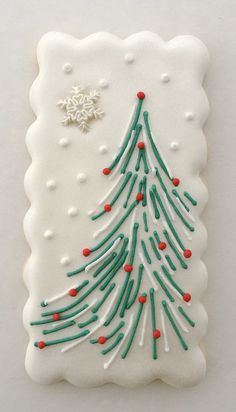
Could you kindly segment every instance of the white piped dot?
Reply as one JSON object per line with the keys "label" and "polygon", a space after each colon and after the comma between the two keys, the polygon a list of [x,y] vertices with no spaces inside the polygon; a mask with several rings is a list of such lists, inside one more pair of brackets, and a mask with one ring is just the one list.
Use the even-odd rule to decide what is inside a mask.
{"label": "white piped dot", "polygon": [[172,151],[176,151],[179,150],[179,143],[175,141],[173,142],[171,142],[170,147]]}
{"label": "white piped dot", "polygon": [[192,112],[186,112],[185,115],[185,119],[188,121],[190,121],[194,119],[194,113]]}
{"label": "white piped dot", "polygon": [[99,86],[103,89],[107,88],[109,86],[109,82],[105,79],[101,79],[99,82]]}
{"label": "white piped dot", "polygon": [[85,183],[87,179],[87,177],[85,173],[79,173],[76,178],[79,183]]}
{"label": "white piped dot", "polygon": [[54,235],[53,231],[49,230],[46,230],[44,233],[44,238],[49,240],[50,238],[51,240],[54,236]]}
{"label": "white piped dot", "polygon": [[78,215],[78,209],[74,207],[72,207],[68,209],[68,214],[70,217],[74,217]]}
{"label": "white piped dot", "polygon": [[163,73],[161,76],[161,82],[164,83],[168,83],[170,81],[170,77],[167,73]]}
{"label": "white piped dot", "polygon": [[67,74],[70,74],[71,73],[73,69],[71,64],[69,63],[65,63],[62,68],[63,72]]}
{"label": "white piped dot", "polygon": [[69,256],[64,256],[60,259],[60,263],[62,266],[66,266],[70,264],[71,262],[71,260]]}
{"label": "white piped dot", "polygon": [[125,62],[130,63],[128,64],[133,63],[134,59],[134,55],[131,53],[127,53],[124,58],[125,60]]}
{"label": "white piped dot", "polygon": [[57,186],[55,180],[48,180],[46,183],[46,187],[50,190],[55,190],[56,186]]}
{"label": "white piped dot", "polygon": [[99,148],[99,153],[104,154],[105,154],[109,151],[108,150],[107,146],[103,145],[102,144]]}
{"label": "white piped dot", "polygon": [[61,138],[59,141],[59,145],[64,148],[68,147],[70,143],[68,139],[66,138]]}

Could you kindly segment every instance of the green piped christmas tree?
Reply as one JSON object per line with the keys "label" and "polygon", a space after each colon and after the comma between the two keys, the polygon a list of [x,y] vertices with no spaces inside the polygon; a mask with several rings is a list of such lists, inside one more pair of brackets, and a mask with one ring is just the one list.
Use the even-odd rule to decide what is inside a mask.
{"label": "green piped christmas tree", "polygon": [[[147,343],[151,342],[153,359],[158,359],[157,340],[164,338],[165,352],[169,352],[169,346],[165,322],[169,322],[183,349],[187,351],[188,347],[179,329],[187,330],[187,326],[195,327],[195,323],[190,319],[182,304],[188,306],[191,299],[190,293],[183,290],[173,275],[178,273],[178,267],[188,270],[188,260],[193,253],[185,245],[175,226],[176,219],[180,220],[188,240],[194,229],[194,219],[190,212],[191,207],[198,203],[186,190],[181,195],[176,188],[181,185],[179,178],[174,177],[153,137],[150,126],[148,112],[142,110],[145,94],[140,91],[137,95],[137,105],[128,131],[117,154],[109,166],[103,169],[104,176],[118,175],[115,185],[99,203],[100,209],[90,217],[94,221],[105,215],[114,214],[112,219],[94,234],[95,238],[105,231],[105,237],[93,246],[83,248],[83,255],[90,258],[88,262],[66,275],[70,278],[83,273],[84,277],[76,286],[42,302],[43,311],[40,320],[31,322],[31,326],[53,324],[42,331],[43,335],[58,335],[57,339],[35,341],[35,347],[42,349],[48,346],[74,341],[62,347],[62,352],[69,350],[86,340],[92,344],[103,344],[102,355],[112,352],[111,358],[103,365],[106,369],[118,354],[124,359],[128,354],[133,344],[141,321],[142,323],[141,337],[139,343],[142,347],[145,334],[150,334]],[[143,314],[145,305],[150,305],[150,313],[151,335],[147,326],[147,311]],[[64,301],[64,305],[57,307],[54,303],[59,300]],[[86,313],[84,320],[79,320]],[[45,310],[49,305],[51,310]]]}

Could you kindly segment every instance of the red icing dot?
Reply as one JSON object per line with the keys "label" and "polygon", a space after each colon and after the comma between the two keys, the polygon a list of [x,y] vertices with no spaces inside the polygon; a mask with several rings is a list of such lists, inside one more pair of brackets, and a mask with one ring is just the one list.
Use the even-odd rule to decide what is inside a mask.
{"label": "red icing dot", "polygon": [[137,94],[137,97],[141,100],[143,100],[145,97],[145,93],[141,91],[140,90]]}
{"label": "red icing dot", "polygon": [[192,255],[192,253],[190,249],[186,249],[183,253],[184,257],[187,259],[191,257]]}
{"label": "red icing dot", "polygon": [[137,146],[139,150],[140,149],[144,149],[145,145],[144,142],[139,142]]}
{"label": "red icing dot", "polygon": [[107,212],[110,212],[112,208],[110,204],[105,204],[104,206],[104,210]]}
{"label": "red icing dot", "polygon": [[155,329],[153,332],[153,337],[156,339],[160,338],[161,334],[161,333],[159,329]]}
{"label": "red icing dot", "polygon": [[180,179],[176,177],[172,179],[172,182],[174,186],[178,186],[180,183]]}
{"label": "red icing dot", "polygon": [[38,343],[38,347],[39,349],[43,349],[46,345],[44,341],[39,341]]}
{"label": "red icing dot", "polygon": [[77,294],[78,293],[76,289],[74,288],[73,288],[69,290],[69,294],[71,297],[75,297]]}
{"label": "red icing dot", "polygon": [[128,273],[132,272],[133,268],[133,266],[129,264],[126,264],[124,267],[125,272],[129,272]]}
{"label": "red icing dot", "polygon": [[167,246],[165,242],[160,242],[158,246],[158,247],[160,250],[164,250]]}
{"label": "red icing dot", "polygon": [[90,249],[86,248],[84,248],[82,252],[84,256],[89,256],[91,252]]}
{"label": "red icing dot", "polygon": [[141,296],[140,295],[138,299],[139,303],[145,304],[143,303],[146,303],[146,299],[147,301],[146,296],[142,295]]}
{"label": "red icing dot", "polygon": [[139,203],[142,199],[143,201],[143,194],[142,193],[138,193],[136,196],[136,199]]}
{"label": "red icing dot", "polygon": [[102,336],[101,335],[98,339],[98,343],[100,344],[104,344],[107,340],[106,337]]}
{"label": "red icing dot", "polygon": [[52,316],[54,321],[58,321],[60,319],[60,315],[58,313],[54,313],[56,314],[52,314],[54,315]]}
{"label": "red icing dot", "polygon": [[111,169],[107,168],[104,168],[103,171],[104,176],[105,175],[109,175],[111,173]]}
{"label": "red icing dot", "polygon": [[183,298],[183,299],[185,302],[189,302],[191,299],[191,294],[189,293],[184,293]]}

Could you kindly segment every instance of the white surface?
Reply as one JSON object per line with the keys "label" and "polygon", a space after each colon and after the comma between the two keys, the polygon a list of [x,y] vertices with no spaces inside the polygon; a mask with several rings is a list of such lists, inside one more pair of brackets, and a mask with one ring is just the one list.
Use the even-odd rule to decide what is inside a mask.
{"label": "white surface", "polygon": [[[130,1],[64,1],[10,0],[6,2],[1,1],[1,96],[1,174],[0,185],[1,195],[1,263],[2,273],[0,297],[1,301],[1,385],[0,390],[1,408],[4,412],[19,411],[40,411],[45,408],[51,412],[82,410],[111,411],[109,410],[140,411],[147,406],[149,410],[200,411],[235,411],[235,318],[234,314],[235,288],[235,258],[234,247],[236,239],[232,223],[236,215],[234,204],[236,199],[235,136],[236,124],[235,117],[235,64],[236,58],[235,23],[236,5],[233,0],[218,0],[203,2],[188,0]],[[28,205],[23,190],[23,177],[30,161],[24,143],[24,135],[33,118],[28,102],[28,90],[37,73],[37,65],[35,57],[35,47],[42,34],[50,30],[62,31],[81,38],[92,32],[107,30],[124,37],[131,33],[145,29],[156,31],[166,40],[181,34],[193,34],[202,39],[210,50],[212,62],[205,84],[211,107],[211,115],[205,128],[209,147],[209,160],[206,175],[210,192],[210,200],[204,216],[209,235],[209,246],[205,258],[209,273],[209,286],[205,302],[210,322],[206,340],[208,361],[208,371],[206,379],[198,386],[185,390],[175,390],[163,384],[155,383],[137,390],[126,390],[112,386],[89,390],[80,390],[64,383],[46,387],[33,384],[24,371],[24,354],[28,339],[21,322],[21,312],[27,296],[22,280],[22,267],[29,253],[22,231],[22,220]]]}

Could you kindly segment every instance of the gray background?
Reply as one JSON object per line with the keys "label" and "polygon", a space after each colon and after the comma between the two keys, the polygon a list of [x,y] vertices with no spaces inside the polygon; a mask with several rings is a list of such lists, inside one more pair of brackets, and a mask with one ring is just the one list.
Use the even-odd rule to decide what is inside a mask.
{"label": "gray background", "polygon": [[[235,161],[236,153],[236,88],[235,84],[236,68],[236,0],[50,0],[0,0],[0,169],[0,252],[1,256],[0,319],[0,407],[2,412],[21,411],[89,411],[141,411],[145,408],[152,412],[157,410],[188,411],[223,411],[230,412],[236,410],[235,335],[235,278],[236,274],[235,255],[236,233],[235,229],[236,173]],[[23,236],[22,219],[29,205],[23,190],[23,176],[30,162],[24,143],[25,132],[34,119],[27,100],[30,86],[37,74],[37,64],[35,56],[35,47],[40,37],[49,30],[63,31],[81,38],[95,31],[109,31],[122,37],[141,30],[153,30],[166,40],[181,34],[192,34],[201,37],[211,52],[211,65],[205,84],[211,107],[211,113],[205,128],[209,147],[209,162],[204,174],[210,191],[210,198],[204,217],[209,232],[209,247],[204,259],[209,269],[209,285],[205,302],[209,317],[209,327],[206,339],[208,370],[205,381],[195,387],[184,390],[175,390],[161,383],[155,383],[137,390],[127,390],[112,386],[88,390],[75,388],[63,382],[52,386],[39,386],[29,379],[24,370],[24,356],[27,343],[27,336],[22,326],[21,313],[28,294],[22,282],[22,267],[30,252]]]}

